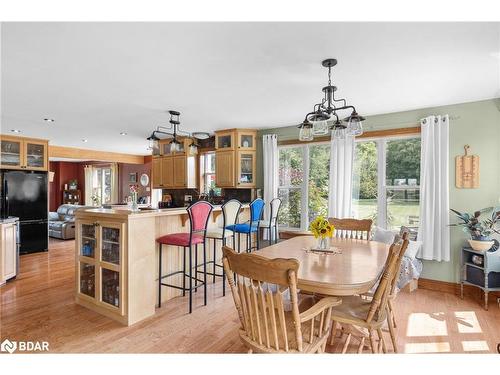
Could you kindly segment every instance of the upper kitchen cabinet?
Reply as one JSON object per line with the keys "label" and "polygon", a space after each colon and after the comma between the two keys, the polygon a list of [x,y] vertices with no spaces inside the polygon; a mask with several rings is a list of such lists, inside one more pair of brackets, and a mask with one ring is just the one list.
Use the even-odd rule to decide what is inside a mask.
{"label": "upper kitchen cabinet", "polygon": [[235,188],[255,188],[256,154],[255,156],[257,130],[239,129],[230,129],[230,130],[215,131],[216,155],[216,184],[218,187]]}
{"label": "upper kitchen cabinet", "polygon": [[34,170],[47,171],[48,169],[48,141],[44,140],[12,136],[5,135],[1,135],[1,144],[0,167],[4,169]]}
{"label": "upper kitchen cabinet", "polygon": [[217,151],[238,150],[256,150],[256,136],[257,132],[255,130],[247,129],[231,129],[229,130],[215,131],[215,146]]}
{"label": "upper kitchen cabinet", "polygon": [[196,175],[197,171],[196,158],[197,157],[179,154],[174,155],[176,156],[157,156],[153,157],[152,179],[153,188],[164,189],[168,188],[175,189],[179,189],[196,188]]}

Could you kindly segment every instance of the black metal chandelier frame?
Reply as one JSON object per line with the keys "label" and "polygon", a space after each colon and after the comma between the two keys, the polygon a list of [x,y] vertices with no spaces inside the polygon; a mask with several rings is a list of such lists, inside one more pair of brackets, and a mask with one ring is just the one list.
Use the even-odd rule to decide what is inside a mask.
{"label": "black metal chandelier frame", "polygon": [[[353,120],[362,121],[366,119],[357,113],[355,107],[351,105],[347,105],[346,99],[335,99],[335,93],[338,88],[331,83],[331,69],[337,64],[337,60],[333,58],[322,60],[322,66],[328,68],[328,85],[322,88],[324,95],[324,97],[321,102],[314,105],[312,112],[307,113],[302,124],[299,125],[299,128],[305,127],[312,128],[313,126],[313,122],[317,122],[330,120],[335,115],[336,120],[330,127],[331,130],[338,129],[345,129],[348,127],[345,123]],[[347,109],[352,109],[351,115],[340,121],[337,111],[345,110]],[[334,103],[343,103],[338,108]]]}
{"label": "black metal chandelier frame", "polygon": [[170,126],[164,126],[158,125],[152,134],[146,139],[151,142],[156,142],[162,139],[156,135],[162,134],[167,135],[172,137],[171,144],[178,145],[181,143],[177,140],[177,136],[186,136],[192,138],[192,143],[188,146],[198,148],[199,146],[194,140],[193,136],[191,133],[179,130],[180,122],[179,118],[180,112],[173,110],[169,110],[168,112],[170,115],[170,121],[169,119]]}

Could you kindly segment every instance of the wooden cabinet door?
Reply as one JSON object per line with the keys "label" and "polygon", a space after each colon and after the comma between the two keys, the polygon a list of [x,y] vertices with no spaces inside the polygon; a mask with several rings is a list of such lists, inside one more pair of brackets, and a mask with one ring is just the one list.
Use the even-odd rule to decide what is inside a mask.
{"label": "wooden cabinet door", "polygon": [[12,137],[1,135],[1,142],[0,167],[8,169],[22,169],[24,165],[23,155],[23,151],[24,143],[20,138]]}
{"label": "wooden cabinet door", "polygon": [[174,187],[174,157],[164,157],[161,164],[162,184],[161,186],[165,188],[170,188]]}
{"label": "wooden cabinet door", "polygon": [[154,157],[152,161],[152,184],[153,188],[161,188],[162,186],[162,158],[158,157]]}
{"label": "wooden cabinet door", "polygon": [[235,170],[234,159],[234,155],[235,155],[233,151],[217,151],[215,157],[215,163],[216,185],[218,187],[235,187],[235,181],[234,174]]}
{"label": "wooden cabinet door", "polygon": [[173,168],[174,172],[173,177],[173,183],[174,187],[179,188],[185,188],[187,185],[187,172],[186,167],[187,161],[185,156],[173,156]]}
{"label": "wooden cabinet door", "polygon": [[48,171],[48,146],[47,142],[42,141],[30,140],[25,140],[23,145],[24,163],[25,168],[29,170],[35,170]]}
{"label": "wooden cabinet door", "polygon": [[238,150],[255,150],[256,148],[256,132],[254,131],[248,130],[250,131],[238,131],[237,134],[237,140],[238,144],[237,145]]}
{"label": "wooden cabinet door", "polygon": [[215,132],[215,146],[216,150],[222,150],[220,151],[229,150],[234,150],[235,148],[235,133],[232,129],[228,131],[221,131]]}
{"label": "wooden cabinet door", "polygon": [[17,275],[16,274],[17,253],[16,238],[16,224],[1,224],[1,241],[3,264],[2,277],[5,281]]}
{"label": "wooden cabinet door", "polygon": [[236,177],[237,183],[237,187],[244,188],[251,188],[255,187],[256,167],[256,151],[237,151],[237,173]]}

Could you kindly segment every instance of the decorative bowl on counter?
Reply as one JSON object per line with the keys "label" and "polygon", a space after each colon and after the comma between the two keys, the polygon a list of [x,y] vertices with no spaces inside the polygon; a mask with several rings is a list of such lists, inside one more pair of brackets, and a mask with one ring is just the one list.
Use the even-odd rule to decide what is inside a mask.
{"label": "decorative bowl on counter", "polygon": [[472,249],[476,251],[483,252],[488,250],[494,245],[494,241],[486,241],[472,240],[468,240],[469,243]]}

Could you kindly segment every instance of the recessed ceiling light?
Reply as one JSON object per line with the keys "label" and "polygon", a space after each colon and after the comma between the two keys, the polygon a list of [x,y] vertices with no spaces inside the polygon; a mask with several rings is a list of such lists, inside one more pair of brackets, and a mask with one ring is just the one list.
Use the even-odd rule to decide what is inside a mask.
{"label": "recessed ceiling light", "polygon": [[89,141],[86,139],[82,139],[82,143],[83,142],[85,143]]}
{"label": "recessed ceiling light", "polygon": [[16,133],[21,133],[21,130],[17,129],[11,129],[11,132]]}
{"label": "recessed ceiling light", "polygon": [[55,120],[51,118],[44,118],[43,120],[48,123],[52,123],[56,121]]}
{"label": "recessed ceiling light", "polygon": [[121,137],[122,136],[126,136],[128,134],[125,132],[120,132]]}

